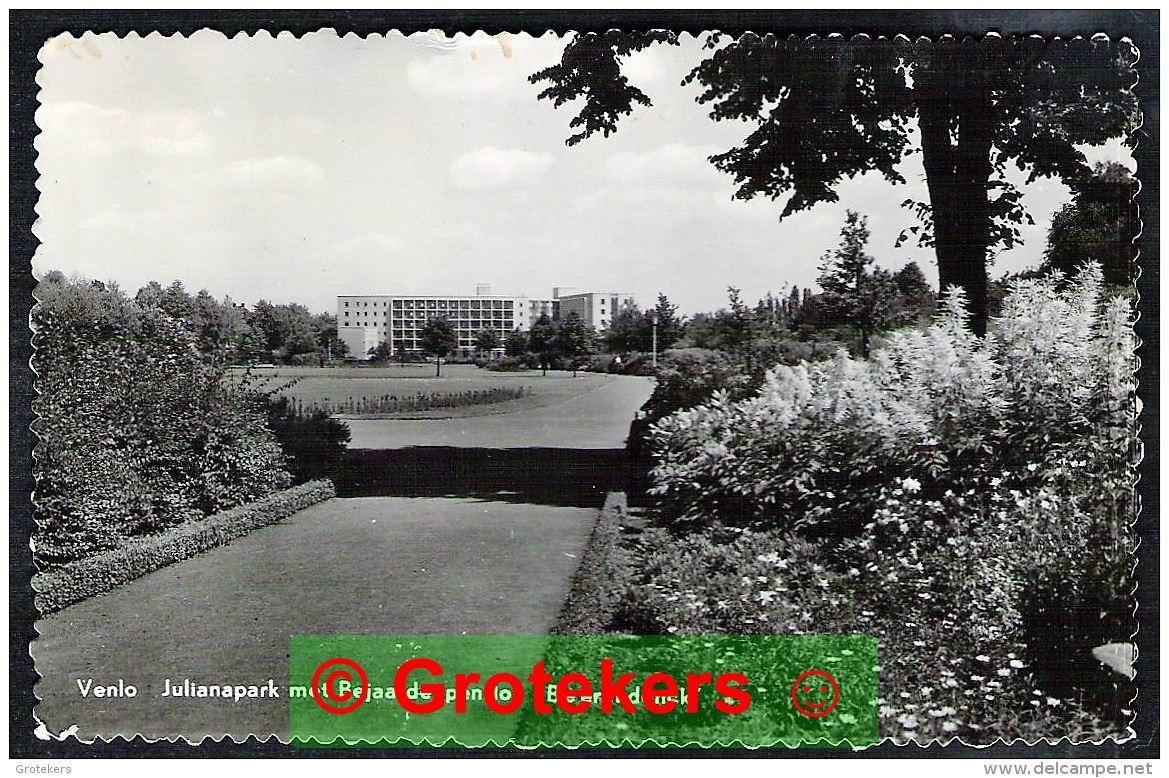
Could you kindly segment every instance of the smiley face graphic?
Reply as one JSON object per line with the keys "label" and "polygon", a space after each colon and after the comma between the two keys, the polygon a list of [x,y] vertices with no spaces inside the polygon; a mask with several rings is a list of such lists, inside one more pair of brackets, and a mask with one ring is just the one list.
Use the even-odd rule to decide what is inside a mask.
{"label": "smiley face graphic", "polygon": [[799,676],[792,687],[792,700],[797,710],[806,717],[819,718],[827,715],[837,706],[840,696],[838,684],[831,674],[818,670],[810,670]]}

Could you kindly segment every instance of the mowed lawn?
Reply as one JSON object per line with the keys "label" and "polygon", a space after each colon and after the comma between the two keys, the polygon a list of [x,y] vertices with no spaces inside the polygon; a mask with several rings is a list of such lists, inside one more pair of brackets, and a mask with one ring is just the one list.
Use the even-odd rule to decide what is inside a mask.
{"label": "mowed lawn", "polygon": [[497,403],[459,408],[445,408],[411,415],[450,418],[512,412],[555,405],[583,394],[613,380],[613,376],[595,373],[550,371],[544,376],[541,371],[495,372],[468,365],[443,365],[441,377],[436,377],[434,365],[410,364],[371,368],[260,368],[251,370],[259,388],[266,391],[279,388],[298,378],[294,384],[278,393],[307,403],[359,401],[391,395],[401,398],[419,394],[454,393],[503,387],[519,387],[531,391],[529,396]]}
{"label": "mowed lawn", "polygon": [[[468,409],[480,413],[468,413],[447,418],[378,420],[351,419],[347,421],[351,434],[350,449],[390,449],[424,446],[490,449],[624,450],[632,420],[653,392],[653,378],[634,376],[589,375],[573,379],[570,373],[550,373],[545,380],[537,373],[530,379],[533,387],[547,387],[542,395]],[[542,400],[528,407],[520,407],[520,403],[535,399]],[[547,461],[546,466],[555,467],[554,461]]]}
{"label": "mowed lawn", "polygon": [[[37,716],[55,734],[78,724],[81,739],[141,734],[148,738],[183,736],[197,741],[204,736],[288,735],[288,698],[227,700],[160,698],[165,678],[174,683],[264,685],[272,677],[283,692],[287,685],[289,641],[294,634],[546,634],[554,623],[597,516],[596,509],[443,498],[364,498],[331,500],[298,513],[290,519],[66,609],[36,623],[40,635],[32,649],[39,674]],[[93,678],[96,685],[134,684],[139,691],[135,698],[82,698],[77,682]]]}

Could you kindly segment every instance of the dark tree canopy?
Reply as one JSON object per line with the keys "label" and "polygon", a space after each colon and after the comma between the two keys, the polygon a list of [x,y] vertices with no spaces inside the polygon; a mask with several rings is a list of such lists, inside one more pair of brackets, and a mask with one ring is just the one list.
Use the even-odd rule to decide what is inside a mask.
{"label": "dark tree canopy", "polygon": [[522,357],[527,353],[528,347],[528,339],[527,334],[519,327],[507,335],[505,346],[505,355],[511,357]]}
{"label": "dark tree canopy", "polygon": [[555,356],[556,346],[557,328],[551,317],[543,313],[531,326],[527,335],[527,346],[530,351],[538,356],[539,362],[542,370],[545,375],[549,365]]}
{"label": "dark tree canopy", "polygon": [[248,324],[255,330],[261,333],[265,343],[264,350],[280,362],[288,362],[298,355],[314,353],[317,348],[318,330],[314,323],[313,317],[305,306],[298,304],[275,304],[261,299],[255,306],[249,317]]}
{"label": "dark tree canopy", "polygon": [[[1004,178],[1008,161],[1029,172],[1028,183],[1043,175],[1075,181],[1088,175],[1086,159],[1077,146],[1098,144],[1119,136],[1131,143],[1140,119],[1134,94],[1136,50],[1128,41],[986,37],[980,40],[794,38],[748,35],[727,44],[715,34],[706,44],[710,53],[683,81],[703,87],[697,101],[709,105],[713,120],[742,120],[756,127],[737,147],[711,157],[712,164],[735,178],[737,199],[788,197],[779,218],[838,198],[836,188],[844,179],[875,170],[892,183],[905,183],[897,164],[920,148],[930,203],[906,202],[923,222],[910,230],[936,250],[941,287],[960,286],[966,291],[974,330],[986,329],[987,260],[998,247],[1010,247],[1018,238],[1017,225],[1029,218],[1021,207],[1021,193]],[[612,133],[620,117],[651,100],[621,74],[622,59],[657,42],[677,43],[667,32],[641,35],[613,33],[578,35],[565,49],[561,63],[531,75],[531,82],[548,84],[539,96],[559,106],[582,97],[585,102],[570,126],[581,129],[567,140],[570,146],[598,132]]]}
{"label": "dark tree canopy", "polygon": [[919,266],[914,262],[909,262],[893,275],[892,279],[896,290],[896,297],[894,301],[893,324],[899,326],[916,322],[926,325],[933,317],[933,313],[936,308],[937,297]]}
{"label": "dark tree canopy", "polygon": [[389,343],[385,341],[381,341],[376,346],[369,348],[368,356],[371,361],[378,362],[384,362],[389,360],[393,355],[393,351]]}
{"label": "dark tree canopy", "polygon": [[500,337],[498,332],[491,328],[486,328],[479,331],[475,336],[476,350],[481,354],[488,354],[500,346]]}
{"label": "dark tree canopy", "polygon": [[651,352],[654,348],[656,327],[656,346],[659,352],[668,349],[683,336],[683,322],[678,313],[678,307],[663,293],[659,293],[655,307],[643,312],[635,303],[625,305],[613,318],[604,336],[606,348],[613,354],[627,354],[633,352]]}
{"label": "dark tree canopy", "polygon": [[864,252],[870,236],[866,218],[850,209],[842,229],[839,247],[822,258],[818,282],[823,290],[820,300],[821,309],[830,321],[854,328],[859,336],[861,356],[868,357],[871,336],[876,331],[892,324],[893,304],[896,297],[896,286],[891,273],[874,266],[875,259]]}
{"label": "dark tree canopy", "polygon": [[658,346],[660,350],[668,349],[682,337],[683,331],[683,320],[678,314],[678,306],[672,303],[664,293],[659,293],[656,306],[651,313],[656,319],[658,332],[657,337]]}
{"label": "dark tree canopy", "polygon": [[456,350],[459,344],[458,336],[453,324],[444,316],[429,318],[420,333],[420,347],[423,354],[436,357],[436,376],[440,375],[442,359]]}
{"label": "dark tree canopy", "polygon": [[561,321],[555,331],[555,338],[554,349],[557,355],[568,361],[575,377],[580,360],[596,351],[596,333],[591,326],[587,325],[576,312],[572,311]]}
{"label": "dark tree canopy", "polygon": [[615,313],[604,333],[604,346],[608,349],[610,354],[628,354],[632,352],[648,352],[653,346],[653,322],[651,313],[642,311],[637,304],[622,305],[620,310]]}
{"label": "dark tree canopy", "polygon": [[1101,264],[1106,282],[1118,285],[1128,285],[1134,281],[1136,252],[1133,242],[1140,230],[1138,211],[1134,200],[1138,186],[1130,171],[1118,163],[1098,164],[1086,180],[1073,184],[1073,200],[1062,207],[1054,216],[1049,233],[1044,265],[1044,269],[1057,269],[1071,276],[1086,262],[1093,260]]}

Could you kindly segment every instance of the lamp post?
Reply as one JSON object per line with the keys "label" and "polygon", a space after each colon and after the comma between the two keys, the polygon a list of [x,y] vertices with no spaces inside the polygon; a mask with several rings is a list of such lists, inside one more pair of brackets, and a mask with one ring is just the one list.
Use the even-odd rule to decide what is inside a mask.
{"label": "lamp post", "polygon": [[658,367],[658,315],[655,309],[651,316],[652,328],[652,364],[655,375]]}

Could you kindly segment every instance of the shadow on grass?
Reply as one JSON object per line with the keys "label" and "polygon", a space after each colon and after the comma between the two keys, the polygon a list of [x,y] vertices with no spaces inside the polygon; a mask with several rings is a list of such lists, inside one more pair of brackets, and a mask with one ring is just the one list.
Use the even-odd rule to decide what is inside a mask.
{"label": "shadow on grass", "polygon": [[608,491],[627,491],[632,474],[629,454],[623,449],[584,449],[532,448],[499,449],[429,446],[418,446],[398,449],[350,450],[345,453],[336,482],[338,497],[402,496],[412,497],[457,496],[568,507],[601,507]]}

